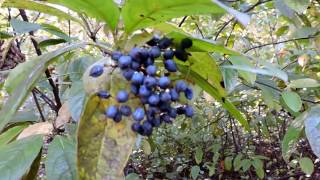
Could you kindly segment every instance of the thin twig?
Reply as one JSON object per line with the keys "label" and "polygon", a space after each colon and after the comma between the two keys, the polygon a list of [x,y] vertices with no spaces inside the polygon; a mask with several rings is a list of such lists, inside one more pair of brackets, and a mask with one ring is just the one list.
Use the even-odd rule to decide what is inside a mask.
{"label": "thin twig", "polygon": [[180,23],[179,23],[178,27],[181,27],[187,18],[189,16],[184,16]]}
{"label": "thin twig", "polygon": [[44,123],[46,121],[42,111],[39,103],[35,93],[36,92],[32,91],[32,94],[37,108],[39,112],[41,118]]}

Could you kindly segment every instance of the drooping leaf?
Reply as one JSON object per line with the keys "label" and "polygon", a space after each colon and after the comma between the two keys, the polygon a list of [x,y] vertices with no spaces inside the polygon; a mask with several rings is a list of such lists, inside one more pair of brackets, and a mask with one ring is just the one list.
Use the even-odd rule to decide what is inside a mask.
{"label": "drooping leaf", "polygon": [[197,178],[199,175],[200,171],[200,167],[198,166],[192,166],[191,171],[191,175],[192,179],[195,179],[193,180],[197,179]]}
{"label": "drooping leaf", "polygon": [[295,112],[299,112],[302,107],[302,101],[300,97],[297,93],[293,92],[289,92],[287,91],[282,93],[282,97],[287,106],[293,111]]}
{"label": "drooping leaf", "polygon": [[234,158],[233,162],[233,166],[235,171],[239,171],[241,167],[241,163],[243,155],[240,153]]}
{"label": "drooping leaf", "polygon": [[39,169],[41,162],[42,157],[42,153],[40,150],[37,156],[33,162],[29,169],[29,172],[22,177],[22,180],[28,180],[33,179],[31,180],[36,179],[37,179]]}
{"label": "drooping leaf", "polygon": [[300,167],[302,171],[308,175],[311,175],[314,171],[314,165],[311,159],[307,157],[304,157],[300,159],[299,162]]}
{"label": "drooping leaf", "polygon": [[14,139],[23,129],[27,127],[27,125],[18,125],[20,126],[15,126],[7,130],[1,134],[0,135],[0,146],[4,145],[8,143]]}
{"label": "drooping leaf", "polygon": [[219,102],[221,102],[224,108],[227,109],[232,116],[239,121],[239,122],[248,132],[250,129],[250,127],[247,121],[244,117],[230,101],[220,95],[215,87],[211,85],[208,81],[203,78],[198,74],[195,72],[191,70],[186,66],[182,65],[178,65],[179,71],[185,75],[189,74],[188,75],[187,77],[193,81],[200,87],[214,98]]}
{"label": "drooping leaf", "polygon": [[47,0],[47,2],[64,6],[76,12],[81,13],[85,13],[90,16],[99,20],[103,20],[104,21],[110,26],[112,30],[116,30],[115,29],[118,23],[118,21],[120,17],[120,12],[119,8],[116,3],[112,0],[71,0],[73,1],[67,0]]}
{"label": "drooping leaf", "polygon": [[139,180],[140,179],[138,174],[134,173],[132,173],[128,174],[125,178],[125,180]]}
{"label": "drooping leaf", "polygon": [[35,122],[39,121],[39,117],[34,113],[36,112],[26,111],[18,111],[12,118],[9,123],[13,123],[28,122]]}
{"label": "drooping leaf", "polygon": [[24,63],[19,64],[16,68],[11,71],[7,80],[6,81],[6,89],[11,95],[0,112],[0,132],[12,118],[13,116],[35,84],[48,65],[52,62],[53,59],[65,53],[86,45],[83,43],[79,43],[81,44],[76,44],[70,45],[60,49],[56,50],[35,58]]}
{"label": "drooping leaf", "polygon": [[305,118],[305,132],[310,145],[312,149],[312,150],[316,156],[320,157],[320,131],[319,127],[320,123],[320,106],[318,105],[313,107],[312,107],[307,118],[306,120]]}
{"label": "drooping leaf", "polygon": [[76,180],[77,178],[76,165],[76,144],[74,140],[73,139],[61,136],[56,136],[52,142],[50,144],[48,148],[48,153],[46,159],[45,165],[46,169],[46,175],[48,180]]}
{"label": "drooping leaf", "polygon": [[41,122],[37,123],[30,125],[21,132],[17,138],[18,139],[22,139],[30,136],[39,135],[49,135],[53,130],[54,129],[52,123],[46,122]]}
{"label": "drooping leaf", "polygon": [[122,15],[126,31],[129,33],[139,29],[164,22],[173,18],[179,17],[187,15],[203,14],[207,14],[212,13],[220,14],[225,12],[225,10],[209,0],[174,0],[176,1],[168,0],[159,1],[157,0],[127,0],[122,10]]}
{"label": "drooping leaf", "polygon": [[289,30],[289,26],[282,26],[278,29],[277,30],[275,33],[279,38],[281,36]]}
{"label": "drooping leaf", "polygon": [[3,7],[8,7],[21,9],[25,9],[39,12],[55,16],[62,19],[71,20],[77,22],[81,24],[81,21],[78,19],[58,9],[51,6],[46,5],[42,3],[37,2],[28,0],[5,0],[5,1],[2,6]]}
{"label": "drooping leaf", "polygon": [[12,35],[6,32],[2,31],[0,31],[0,39],[8,39],[14,37]]}
{"label": "drooping leaf", "polygon": [[252,164],[251,160],[249,159],[245,159],[241,161],[241,166],[243,171],[245,172],[250,169],[250,168]]}
{"label": "drooping leaf", "polygon": [[0,169],[1,179],[11,180],[20,179],[28,170],[34,160],[37,156],[42,146],[42,136],[34,136],[15,141],[7,145],[1,147],[0,150]]}
{"label": "drooping leaf", "polygon": [[82,81],[77,81],[73,83],[69,91],[67,102],[69,105],[69,107],[71,114],[73,120],[78,121],[80,120],[80,117],[82,112],[86,97],[85,91],[84,90]]}
{"label": "drooping leaf", "polygon": [[296,31],[292,33],[291,37],[292,36],[294,38],[304,38],[315,35],[318,31],[318,29],[317,28],[309,27],[301,27],[303,28],[296,29]]}
{"label": "drooping leaf", "polygon": [[294,88],[311,88],[320,87],[320,82],[319,82],[316,80],[309,78],[306,78],[302,79],[292,80],[288,85],[289,87]]}
{"label": "drooping leaf", "polygon": [[44,40],[39,43],[39,47],[44,48],[48,46],[56,45],[59,44],[67,42],[65,39],[46,39],[48,40]]}
{"label": "drooping leaf", "polygon": [[237,71],[233,69],[221,68],[222,73],[224,82],[225,89],[226,89],[228,93],[231,93],[235,88],[238,84],[238,73]]}

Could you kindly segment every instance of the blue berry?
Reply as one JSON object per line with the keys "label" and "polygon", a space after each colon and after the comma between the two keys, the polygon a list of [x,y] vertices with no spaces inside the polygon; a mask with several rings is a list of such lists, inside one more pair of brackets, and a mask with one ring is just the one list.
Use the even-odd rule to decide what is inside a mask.
{"label": "blue berry", "polygon": [[157,69],[158,68],[154,65],[149,65],[146,70],[147,74],[151,76],[152,76],[156,75]]}
{"label": "blue berry", "polygon": [[149,76],[145,78],[144,81],[144,85],[149,88],[155,87],[157,85],[157,81],[156,78]]}
{"label": "blue berry", "polygon": [[153,46],[150,51],[149,54],[152,58],[157,58],[161,55],[161,51],[159,47],[155,46]]}
{"label": "blue berry", "polygon": [[177,116],[177,110],[174,108],[170,108],[168,112],[168,115],[172,118],[176,118]]}
{"label": "blue berry", "polygon": [[133,84],[131,84],[130,88],[130,92],[135,95],[137,95],[139,92],[139,87],[137,85]]}
{"label": "blue berry", "polygon": [[131,68],[134,70],[139,70],[140,66],[140,63],[135,61],[134,60],[131,64]]}
{"label": "blue berry", "polygon": [[149,56],[149,54],[148,49],[144,48],[143,48],[141,49],[140,50],[140,57],[142,60],[146,60]]}
{"label": "blue berry", "polygon": [[124,105],[120,106],[120,111],[122,114],[122,115],[126,116],[130,116],[132,112],[130,107],[127,105]]}
{"label": "blue berry", "polygon": [[172,43],[172,39],[170,39],[165,37],[161,39],[160,39],[158,43],[158,47],[161,49],[165,49],[169,47]]}
{"label": "blue berry", "polygon": [[128,92],[127,92],[123,90],[122,90],[118,92],[116,98],[118,102],[122,103],[128,101],[129,96]]}
{"label": "blue berry", "polygon": [[177,108],[177,114],[180,115],[185,114],[186,110],[184,106],[181,106]]}
{"label": "blue berry", "polygon": [[132,58],[129,56],[121,56],[119,59],[119,63],[118,64],[121,69],[122,69],[130,67],[130,66],[132,62]]}
{"label": "blue berry", "polygon": [[157,105],[160,101],[159,95],[155,94],[151,95],[148,99],[148,103],[151,105]]}
{"label": "blue berry", "polygon": [[136,122],[132,124],[131,129],[135,132],[140,134],[144,133],[143,132],[142,124],[141,126],[139,122]]}
{"label": "blue berry", "polygon": [[159,116],[156,116],[152,119],[147,120],[152,124],[153,127],[159,127],[161,124],[161,120]]}
{"label": "blue berry", "polygon": [[172,101],[176,101],[179,100],[179,94],[175,89],[171,89],[170,91],[171,99]]}
{"label": "blue berry", "polygon": [[169,111],[170,107],[170,104],[167,102],[160,102],[159,107],[161,111],[165,112]]}
{"label": "blue berry", "polygon": [[144,75],[143,74],[139,72],[135,72],[133,75],[131,80],[133,84],[139,85],[142,84],[144,79]]}
{"label": "blue berry", "polygon": [[124,70],[123,69],[122,74],[125,78],[125,79],[129,81],[130,80],[131,80],[134,73],[134,70],[133,70],[129,68]]}
{"label": "blue berry", "polygon": [[123,54],[119,51],[114,51],[113,53],[112,51],[111,57],[113,60],[118,61],[119,59],[122,55]]}
{"label": "blue berry", "polygon": [[171,96],[169,92],[164,92],[160,93],[160,100],[163,102],[167,102],[171,101]]}
{"label": "blue berry", "polygon": [[118,122],[117,123],[121,121],[122,120],[122,116],[121,112],[117,112],[114,118],[113,117],[114,122]]}
{"label": "blue berry", "polygon": [[132,116],[135,121],[140,121],[144,119],[145,113],[144,109],[140,107],[138,108],[133,112]]}
{"label": "blue berry", "polygon": [[147,104],[148,102],[148,96],[141,96],[140,98],[140,102],[143,104]]}
{"label": "blue berry", "polygon": [[144,85],[142,85],[139,89],[139,95],[143,97],[147,97],[151,95],[151,91]]}
{"label": "blue berry", "polygon": [[192,107],[192,106],[187,105],[185,108],[185,115],[188,117],[192,117],[194,115],[194,111]]}
{"label": "blue berry", "polygon": [[113,106],[109,106],[106,112],[106,115],[108,118],[112,118],[113,119],[116,115],[118,112],[118,108],[116,106],[112,105]]}
{"label": "blue berry", "polygon": [[160,78],[158,83],[160,87],[160,88],[165,89],[168,87],[169,87],[169,86],[171,82],[171,81],[168,77],[164,76]]}
{"label": "blue berry", "polygon": [[193,90],[189,87],[183,92],[185,93],[185,97],[189,100],[192,100],[193,96]]}
{"label": "blue berry", "polygon": [[185,81],[181,80],[177,81],[177,82],[175,86],[176,90],[179,92],[185,91],[187,88],[188,87]]}
{"label": "blue berry", "polygon": [[152,124],[148,121],[144,121],[142,125],[143,129],[143,135],[148,136],[150,136],[152,133],[153,129]]}
{"label": "blue berry", "polygon": [[175,62],[173,60],[169,59],[170,60],[166,60],[164,63],[165,68],[170,72],[176,72],[177,71],[177,67]]}
{"label": "blue berry", "polygon": [[135,48],[137,47],[133,48],[132,48],[129,54],[133,59],[138,60],[140,59],[140,48]]}
{"label": "blue berry", "polygon": [[170,59],[172,59],[174,56],[174,51],[170,49],[171,50],[166,50],[163,55],[163,56],[165,60]]}
{"label": "blue berry", "polygon": [[111,97],[111,94],[107,91],[99,91],[97,94],[97,96],[104,99],[109,99],[107,98]]}
{"label": "blue berry", "polygon": [[150,57],[144,62],[144,66],[146,67],[154,64],[154,59]]}
{"label": "blue berry", "polygon": [[104,70],[104,67],[101,65],[96,65],[92,67],[89,73],[89,75],[93,77],[97,77],[103,74]]}

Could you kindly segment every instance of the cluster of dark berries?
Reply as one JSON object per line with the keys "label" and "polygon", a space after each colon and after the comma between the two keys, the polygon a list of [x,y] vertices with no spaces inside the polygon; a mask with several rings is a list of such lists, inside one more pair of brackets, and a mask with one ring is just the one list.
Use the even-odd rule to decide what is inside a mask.
{"label": "cluster of dark berries", "polygon": [[[151,136],[154,127],[159,127],[163,123],[170,123],[179,115],[184,115],[187,117],[192,117],[194,113],[193,107],[187,104],[183,105],[179,104],[180,94],[184,95],[190,101],[193,97],[193,92],[190,86],[183,80],[178,80],[174,81],[169,78],[170,74],[177,72],[177,65],[173,59],[175,55],[177,59],[185,61],[188,57],[188,54],[185,50],[193,45],[191,39],[185,39],[181,41],[180,49],[172,50],[172,40],[165,37],[161,39],[154,38],[148,42],[146,46],[140,48],[136,47],[131,50],[128,54],[124,54],[118,51],[112,52],[112,59],[116,62],[116,66],[119,67],[124,78],[130,82],[130,92],[122,89],[112,96],[116,98],[118,105],[112,105],[107,108],[105,113],[107,117],[112,119],[116,122],[120,122],[123,116],[131,116],[135,122],[132,125],[132,130],[137,133],[144,136]],[[131,97],[140,99],[142,106],[132,110],[131,107],[125,104]],[[90,76],[95,77],[100,76],[103,72],[103,66],[96,65],[90,71]],[[97,94],[100,98],[110,98],[111,94],[106,91],[102,91]],[[163,62],[164,67],[164,71],[161,72],[159,68],[155,65],[155,60],[159,60]],[[180,50],[187,54],[185,59],[180,59],[180,54]]]}

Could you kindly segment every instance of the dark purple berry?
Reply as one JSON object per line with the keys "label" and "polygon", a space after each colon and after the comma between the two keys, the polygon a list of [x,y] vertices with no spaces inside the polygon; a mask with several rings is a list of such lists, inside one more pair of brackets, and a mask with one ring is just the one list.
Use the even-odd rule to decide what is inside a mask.
{"label": "dark purple berry", "polygon": [[148,103],[151,105],[157,105],[160,101],[159,95],[155,94],[151,95],[148,99]]}
{"label": "dark purple berry", "polygon": [[150,50],[149,54],[152,58],[156,58],[160,57],[161,53],[161,51],[159,47],[155,46],[153,46]]}
{"label": "dark purple berry", "polygon": [[148,44],[150,46],[156,46],[158,43],[160,39],[158,37],[154,37],[145,44]]}
{"label": "dark purple berry", "polygon": [[185,97],[189,100],[192,100],[193,96],[193,90],[189,87],[183,92],[185,93]]}
{"label": "dark purple berry", "polygon": [[144,80],[144,85],[148,88],[152,88],[156,86],[157,85],[157,81],[156,78],[155,78],[151,76],[147,76]]}
{"label": "dark purple berry", "polygon": [[170,91],[171,99],[172,101],[176,101],[179,100],[179,94],[175,89],[171,89]]}
{"label": "dark purple berry", "polygon": [[170,102],[171,100],[171,96],[169,92],[164,92],[160,93],[160,100],[163,102]]}
{"label": "dark purple berry", "polygon": [[122,116],[121,112],[117,112],[114,118],[113,117],[114,122],[118,123],[119,122],[122,120]]}
{"label": "dark purple berry", "polygon": [[177,91],[177,92],[181,92],[186,90],[188,86],[187,85],[185,81],[181,80],[179,80],[178,82],[177,80],[175,87]]}
{"label": "dark purple berry", "polygon": [[133,75],[135,71],[129,68],[127,69],[126,69],[122,71],[122,75],[124,76],[126,80],[130,81],[131,80]]}
{"label": "dark purple berry", "polygon": [[134,60],[140,60],[140,48],[135,48],[137,47],[133,48],[132,48],[129,54]]}
{"label": "dark purple berry", "polygon": [[170,49],[171,50],[166,50],[163,55],[163,56],[165,60],[169,59],[173,59],[174,55],[174,51]]}
{"label": "dark purple berry", "polygon": [[121,69],[124,69],[130,67],[132,60],[133,59],[129,56],[121,56],[119,59],[119,60],[118,64]]}
{"label": "dark purple berry", "polygon": [[152,133],[153,129],[152,124],[148,121],[144,121],[142,125],[143,129],[143,135],[146,136],[150,136]]}
{"label": "dark purple berry", "polygon": [[193,44],[191,39],[187,38],[185,38],[181,41],[180,45],[182,49],[184,49],[192,47]]}
{"label": "dark purple berry", "polygon": [[131,127],[132,131],[136,132],[137,133],[142,134],[143,132],[142,124],[141,126],[139,122],[134,122],[136,123],[133,123]]}
{"label": "dark purple berry", "polygon": [[158,44],[158,47],[161,49],[166,49],[170,46],[172,45],[172,39],[171,39],[164,37],[161,39],[160,40]]}
{"label": "dark purple berry", "polygon": [[97,96],[104,99],[109,99],[107,98],[111,97],[111,94],[107,91],[99,91],[97,94]]}
{"label": "dark purple berry", "polygon": [[139,91],[139,95],[143,97],[147,97],[151,95],[151,91],[144,85],[141,85],[143,86],[140,86]]}
{"label": "dark purple berry", "polygon": [[131,84],[130,88],[130,92],[135,95],[137,95],[139,92],[139,87],[137,85],[133,84]]}
{"label": "dark purple berry", "polygon": [[185,114],[186,111],[184,106],[181,106],[177,108],[177,114],[180,115]]}
{"label": "dark purple berry", "polygon": [[127,105],[123,105],[121,106],[120,107],[120,111],[122,115],[126,116],[130,116],[132,112],[130,107]]}
{"label": "dark purple berry", "polygon": [[114,51],[113,53],[112,51],[111,57],[113,60],[118,61],[119,59],[122,55],[123,54],[119,51]]}
{"label": "dark purple berry", "polygon": [[169,115],[167,114],[162,114],[160,117],[163,122],[168,123],[172,123],[172,121]]}
{"label": "dark purple berry", "polygon": [[134,70],[139,70],[140,66],[141,66],[139,62],[133,61],[131,64],[131,68]]}
{"label": "dark purple berry", "polygon": [[185,50],[177,49],[174,53],[176,58],[184,62],[188,60],[188,54]]}
{"label": "dark purple berry", "polygon": [[188,117],[192,117],[194,115],[194,111],[192,106],[187,105],[185,108],[185,115]]}

